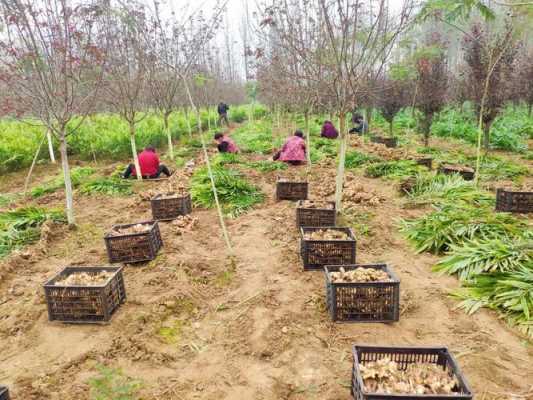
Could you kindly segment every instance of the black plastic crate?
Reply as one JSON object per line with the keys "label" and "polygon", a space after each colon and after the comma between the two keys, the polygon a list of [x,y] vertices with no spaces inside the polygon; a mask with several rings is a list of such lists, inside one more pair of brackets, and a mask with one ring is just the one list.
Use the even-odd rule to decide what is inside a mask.
{"label": "black plastic crate", "polygon": [[419,158],[415,160],[418,166],[419,165],[424,166],[431,170],[432,168],[433,159],[431,158]]}
{"label": "black plastic crate", "polygon": [[[48,309],[49,320],[70,323],[104,323],[109,321],[116,310],[126,299],[126,295],[122,271],[123,267],[106,266],[102,267],[73,267],[65,268],[44,284],[45,295]],[[90,285],[82,286],[73,285],[65,286],[55,286],[56,281],[73,273],[97,273],[103,271],[113,272],[113,276],[104,284],[97,286]]]}
{"label": "black plastic crate", "polygon": [[376,143],[383,144],[388,148],[396,148],[398,145],[398,139],[396,138],[390,138],[378,136],[375,136],[371,137],[371,142]]}
{"label": "black plastic crate", "polygon": [[306,200],[308,197],[308,182],[294,182],[282,180],[278,180],[276,186],[276,200],[289,200],[293,201],[302,200]]}
{"label": "black plastic crate", "polygon": [[[354,265],[334,266],[324,266],[326,286],[326,303],[331,317],[333,321],[363,322],[395,322],[399,320],[400,286],[400,282],[392,270],[385,264],[359,264]],[[330,272],[338,272],[342,266],[346,272],[360,268],[371,268],[384,271],[386,272],[390,280],[386,282],[370,282],[336,283],[332,282],[330,278]]]}
{"label": "black plastic crate", "polygon": [[304,206],[304,201],[300,201],[296,208],[296,223],[297,227],[309,226],[311,227],[332,226],[336,226],[336,213],[335,202],[326,202],[331,205],[331,208],[308,208]]}
{"label": "black plastic crate", "polygon": [[190,194],[182,195],[177,194],[171,197],[167,195],[164,199],[162,194],[157,194],[151,201],[152,216],[154,220],[158,220],[167,221],[172,220],[184,215],[190,214],[192,210],[192,203]]}
{"label": "black plastic crate", "polygon": [[163,244],[161,238],[159,227],[157,221],[148,221],[135,224],[117,225],[113,226],[113,230],[126,228],[140,224],[145,225],[151,225],[150,230],[146,232],[121,235],[114,235],[107,233],[104,237],[108,254],[109,262],[114,263],[134,263],[154,260]]}
{"label": "black plastic crate", "polygon": [[[350,228],[329,226],[331,227],[300,227],[301,240],[300,245],[301,257],[303,261],[304,270],[321,270],[326,265],[347,265],[355,263],[356,253],[356,239],[353,232]],[[344,232],[349,235],[349,239],[345,240],[311,240],[305,239],[305,233],[316,231],[322,229],[330,229]]]}
{"label": "black plastic crate", "polygon": [[504,189],[498,188],[496,194],[496,211],[507,212],[525,213],[529,213],[533,212],[533,192],[525,192],[511,191]]}
{"label": "black plastic crate", "polygon": [[9,392],[8,388],[4,386],[0,386],[0,400],[8,400],[10,399]]}
{"label": "black plastic crate", "polygon": [[[446,347],[408,347],[360,346],[354,345],[353,350],[354,364],[353,362],[351,392],[355,400],[410,400],[414,399],[427,400],[469,400],[473,398],[472,392],[455,359]],[[386,357],[400,364],[400,368],[406,368],[408,364],[417,363],[432,363],[440,366],[449,373],[450,376],[454,376],[458,382],[457,393],[447,395],[441,394],[437,395],[397,394],[371,393],[364,391],[363,382],[359,366],[368,362],[376,361]]]}
{"label": "black plastic crate", "polygon": [[447,175],[454,174],[460,174],[463,178],[465,180],[470,181],[468,180],[473,180],[475,175],[475,171],[473,168],[455,165],[448,164],[444,164],[439,167],[439,172]]}

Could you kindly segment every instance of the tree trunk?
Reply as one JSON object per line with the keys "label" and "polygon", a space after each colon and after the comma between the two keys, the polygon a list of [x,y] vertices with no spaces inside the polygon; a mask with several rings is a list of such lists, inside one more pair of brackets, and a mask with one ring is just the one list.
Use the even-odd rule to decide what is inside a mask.
{"label": "tree trunk", "polygon": [[211,128],[210,111],[209,106],[205,109],[207,109],[207,117],[208,131],[212,130],[211,129]]}
{"label": "tree trunk", "polygon": [[306,153],[307,161],[309,168],[311,165],[311,149],[310,130],[309,117],[309,113],[307,110],[304,114],[305,124],[306,142]]}
{"label": "tree trunk", "polygon": [[532,115],[533,107],[533,103],[528,103],[528,117],[531,117]]}
{"label": "tree trunk", "polygon": [[202,134],[202,124],[200,111],[198,109],[197,114],[197,129],[200,134]]}
{"label": "tree trunk", "polygon": [[135,125],[134,121],[129,123],[130,133],[130,139],[133,156],[136,173],[136,176],[138,180],[142,180],[142,175],[138,157],[136,145],[135,134]]}
{"label": "tree trunk", "polygon": [[373,108],[374,107],[370,106],[369,107],[365,109],[367,126],[367,129],[369,132],[371,124],[372,120]]}
{"label": "tree trunk", "polygon": [[168,113],[163,114],[164,120],[164,126],[165,132],[167,136],[168,142],[169,155],[171,160],[174,160],[174,157],[173,144],[171,132],[169,126],[169,118],[170,114]]}
{"label": "tree trunk", "polygon": [[48,147],[49,151],[50,159],[52,163],[56,163],[56,161],[53,147],[52,136],[49,128],[46,132],[46,136],[48,143]]}
{"label": "tree trunk", "polygon": [[250,111],[250,122],[254,123],[254,103],[253,99],[251,104]]}
{"label": "tree trunk", "polygon": [[492,122],[492,121],[484,124],[483,129],[483,147],[486,153],[487,152],[490,150],[490,130]]}
{"label": "tree trunk", "polygon": [[26,193],[28,188],[31,177],[32,174],[42,147],[47,135],[44,135],[36,151],[31,164],[29,171],[25,180],[24,189],[23,193]]}
{"label": "tree trunk", "polygon": [[432,120],[432,115],[426,115],[423,120],[423,126],[424,142],[424,146],[427,147],[429,146],[429,141],[431,124]]}
{"label": "tree trunk", "polygon": [[189,137],[192,138],[192,128],[189,116],[188,108],[185,108],[185,117],[187,125],[188,133],[189,133]]}
{"label": "tree trunk", "polygon": [[339,116],[340,118],[340,131],[339,129],[340,137],[340,143],[338,165],[336,180],[336,191],[335,196],[336,208],[337,212],[342,211],[342,205],[343,189],[344,177],[345,161],[347,142],[347,136],[345,132],[345,113],[341,112]]}
{"label": "tree trunk", "polygon": [[393,121],[392,118],[390,122],[389,120],[389,134],[392,139],[393,135]]}
{"label": "tree trunk", "polygon": [[63,130],[60,134],[60,151],[63,174],[65,187],[66,207],[67,222],[72,227],[75,223],[73,204],[73,195],[71,178],[70,169],[68,161],[66,133],[63,127]]}

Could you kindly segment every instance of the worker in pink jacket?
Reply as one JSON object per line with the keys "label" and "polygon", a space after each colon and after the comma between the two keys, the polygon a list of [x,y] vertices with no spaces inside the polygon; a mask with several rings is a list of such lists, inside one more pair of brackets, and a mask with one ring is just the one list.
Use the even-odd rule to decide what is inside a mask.
{"label": "worker in pink jacket", "polygon": [[219,152],[223,153],[227,152],[228,153],[238,153],[241,151],[240,150],[233,140],[228,136],[221,133],[217,133],[214,135],[214,139],[217,143],[217,147],[219,151]]}
{"label": "worker in pink jacket", "polygon": [[287,139],[279,153],[279,157],[274,156],[274,158],[292,165],[300,165],[305,163],[306,159],[306,146],[305,142],[303,138],[303,132],[300,130],[296,130],[293,136]]}

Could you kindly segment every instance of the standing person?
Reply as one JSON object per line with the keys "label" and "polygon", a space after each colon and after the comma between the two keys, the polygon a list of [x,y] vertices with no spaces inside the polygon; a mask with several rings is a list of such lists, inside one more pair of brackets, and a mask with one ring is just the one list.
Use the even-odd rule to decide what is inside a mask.
{"label": "standing person", "polygon": [[361,135],[368,132],[368,125],[361,114],[357,113],[354,113],[352,117],[352,122],[355,126],[348,132],[353,134],[356,133],[360,135]]}
{"label": "standing person", "polygon": [[226,104],[222,102],[221,101],[218,105],[217,109],[219,116],[218,123],[220,127],[221,125],[223,120],[229,128],[229,121],[227,115],[228,109],[229,111],[229,106]]}
{"label": "standing person", "polygon": [[217,143],[217,147],[220,153],[238,153],[241,151],[240,150],[233,140],[228,136],[221,133],[217,133],[214,135],[214,139]]}
{"label": "standing person", "polygon": [[[155,179],[159,178],[162,173],[169,177],[171,173],[168,168],[164,165],[160,164],[160,160],[153,146],[147,146],[138,156],[139,163],[143,179]],[[123,175],[123,178],[128,179],[131,175],[136,176],[135,164],[129,164],[126,170]]]}
{"label": "standing person", "polygon": [[338,136],[338,132],[335,127],[331,121],[327,120],[328,121],[325,121],[322,127],[321,133],[321,137],[323,137],[331,139],[336,139]]}
{"label": "standing person", "polygon": [[296,130],[293,136],[287,139],[282,148],[274,157],[274,160],[278,160],[288,163],[292,165],[300,165],[305,164],[306,158],[306,146],[305,142],[303,138],[304,134],[301,130]]}

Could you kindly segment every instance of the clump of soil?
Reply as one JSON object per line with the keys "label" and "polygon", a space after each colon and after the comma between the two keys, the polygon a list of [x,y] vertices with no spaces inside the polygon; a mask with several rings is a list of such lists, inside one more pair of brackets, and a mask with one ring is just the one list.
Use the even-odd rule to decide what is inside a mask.
{"label": "clump of soil", "polygon": [[469,172],[474,173],[475,171],[474,169],[469,167],[460,165],[452,164],[444,164],[440,167],[447,169],[449,169],[461,172]]}
{"label": "clump of soil", "polygon": [[409,364],[405,370],[401,369],[399,364],[387,358],[382,359],[374,362],[370,362],[360,365],[364,388],[366,392],[393,394],[451,394],[457,391],[458,384],[455,378],[449,376],[448,372],[441,367],[435,364],[425,363],[417,363]]}
{"label": "clump of soil", "polygon": [[109,280],[114,274],[114,272],[106,271],[99,271],[98,273],[76,272],[56,281],[54,286],[98,286],[103,284]]}
{"label": "clump of soil", "polygon": [[192,232],[198,223],[198,219],[189,215],[184,215],[186,216],[179,216],[175,219],[172,222],[172,226],[175,228],[176,234],[180,235],[186,232]]}
{"label": "clump of soil", "polygon": [[121,227],[114,228],[109,234],[109,235],[114,236],[131,235],[133,234],[146,233],[150,231],[153,225],[147,224],[137,224],[132,226],[120,228]]}
{"label": "clump of soil", "polygon": [[298,208],[317,209],[332,209],[335,207],[334,206],[331,202],[323,201],[303,200],[298,206]]}
{"label": "clump of soil", "polygon": [[387,273],[382,270],[371,268],[357,268],[353,270],[346,271],[342,266],[338,272],[330,272],[330,278],[333,283],[351,283],[374,282],[390,282],[391,280]]}
{"label": "clump of soil", "polygon": [[349,240],[351,236],[345,232],[337,230],[329,229],[321,229],[311,232],[307,232],[304,236],[305,240]]}
{"label": "clump of soil", "polygon": [[346,202],[348,207],[350,206],[350,203],[355,204],[361,204],[373,206],[377,206],[378,205],[385,200],[383,197],[378,194],[375,190],[367,188],[360,182],[350,181],[348,177],[343,194],[343,201]]}

